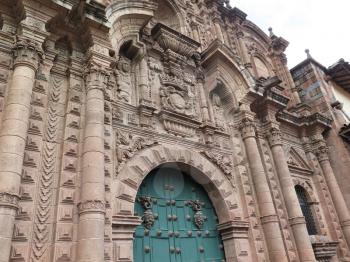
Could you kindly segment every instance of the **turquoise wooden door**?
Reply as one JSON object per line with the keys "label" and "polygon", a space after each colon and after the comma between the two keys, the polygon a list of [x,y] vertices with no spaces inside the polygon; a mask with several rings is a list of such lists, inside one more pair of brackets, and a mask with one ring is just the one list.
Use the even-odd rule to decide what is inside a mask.
{"label": "turquoise wooden door", "polygon": [[225,261],[222,243],[216,228],[218,221],[215,211],[206,193],[202,187],[196,183],[187,175],[182,173],[178,170],[169,168],[161,168],[151,172],[142,183],[138,192],[135,207],[135,214],[143,217],[143,223],[136,228],[134,240],[134,261],[137,262],[200,262],[204,261],[211,262],[220,262]]}

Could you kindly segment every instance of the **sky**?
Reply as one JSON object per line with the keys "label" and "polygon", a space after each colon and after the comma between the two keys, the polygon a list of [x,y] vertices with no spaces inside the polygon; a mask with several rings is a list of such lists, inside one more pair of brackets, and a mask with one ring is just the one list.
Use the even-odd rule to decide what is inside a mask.
{"label": "sky", "polygon": [[305,49],[309,49],[312,57],[326,67],[330,66],[342,58],[350,63],[350,0],[230,0],[231,6],[236,7],[240,9],[247,14],[247,18],[258,26],[266,33],[268,33],[268,28],[272,26],[274,35],[283,37],[290,43],[286,51],[288,62],[288,66],[291,68],[306,58]]}

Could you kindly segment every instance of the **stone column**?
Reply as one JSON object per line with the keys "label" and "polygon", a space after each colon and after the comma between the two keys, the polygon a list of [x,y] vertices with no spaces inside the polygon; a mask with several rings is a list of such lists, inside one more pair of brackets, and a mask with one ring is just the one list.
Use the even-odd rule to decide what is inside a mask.
{"label": "stone column", "polygon": [[325,142],[321,142],[321,143],[315,152],[321,167],[331,196],[343,231],[343,233],[347,242],[348,246],[350,246],[350,214],[345,202],[343,195],[338,184],[332,168],[329,159],[328,152],[328,148],[325,144]]}
{"label": "stone column", "polygon": [[82,162],[81,191],[80,202],[78,206],[79,216],[78,239],[77,261],[82,262],[104,262],[104,236],[105,214],[105,185],[104,162],[104,95],[103,90],[107,83],[107,73],[103,68],[92,65],[89,69],[86,80],[86,89],[87,93],[86,98],[85,121]]}
{"label": "stone column", "polygon": [[148,84],[148,68],[147,61],[145,57],[143,57],[140,62],[139,67],[140,72],[139,79],[139,83],[140,97],[141,101],[146,101],[144,102],[148,103],[151,101],[150,92]]}
{"label": "stone column", "polygon": [[282,262],[283,261],[288,261],[283,239],[280,228],[277,214],[274,205],[267,179],[263,166],[258,147],[255,135],[255,128],[252,120],[244,117],[240,127],[249,164],[251,174],[255,190],[261,218],[261,222],[263,229],[269,254],[270,261]]}
{"label": "stone column", "polygon": [[280,183],[281,189],[285,203],[288,215],[290,225],[292,229],[300,261],[316,261],[311,243],[307,229],[305,219],[302,212],[295,190],[294,184],[289,170],[287,162],[282,145],[281,132],[276,128],[271,128],[269,136],[269,141],[276,169]]}
{"label": "stone column", "polygon": [[0,251],[0,262],[8,261],[10,254],[12,236],[16,211],[18,207],[19,193],[21,181],[22,167],[30,113],[30,104],[35,78],[35,74],[39,64],[39,61],[42,55],[42,50],[38,44],[28,39],[18,39],[14,48],[14,70],[11,85],[9,89],[5,103],[0,134]]}

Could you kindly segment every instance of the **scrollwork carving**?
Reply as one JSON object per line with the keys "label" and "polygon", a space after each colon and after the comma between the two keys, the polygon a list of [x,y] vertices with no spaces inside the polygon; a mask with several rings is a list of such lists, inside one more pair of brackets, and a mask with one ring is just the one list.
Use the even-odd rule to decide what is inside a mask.
{"label": "scrollwork carving", "polygon": [[230,176],[232,172],[233,166],[232,160],[228,156],[217,153],[207,151],[203,151],[202,154],[204,155],[210,160],[218,166],[224,173],[226,175]]}
{"label": "scrollwork carving", "polygon": [[156,144],[158,144],[158,142],[154,140],[154,139],[150,137],[146,138],[138,136],[134,136],[130,134],[128,135],[123,134],[121,131],[117,131],[116,137],[117,136],[116,142],[117,144],[117,158],[120,163],[122,163],[133,156],[138,151]]}

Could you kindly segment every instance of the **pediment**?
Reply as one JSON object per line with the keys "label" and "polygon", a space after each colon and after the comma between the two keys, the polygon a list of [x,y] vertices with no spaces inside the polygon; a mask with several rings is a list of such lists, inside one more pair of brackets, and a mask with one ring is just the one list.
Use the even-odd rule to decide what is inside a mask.
{"label": "pediment", "polygon": [[307,172],[308,173],[312,173],[312,169],[309,165],[306,159],[306,156],[301,154],[295,149],[292,146],[292,149],[291,147],[287,156],[287,163],[289,167],[290,170],[301,171]]}

